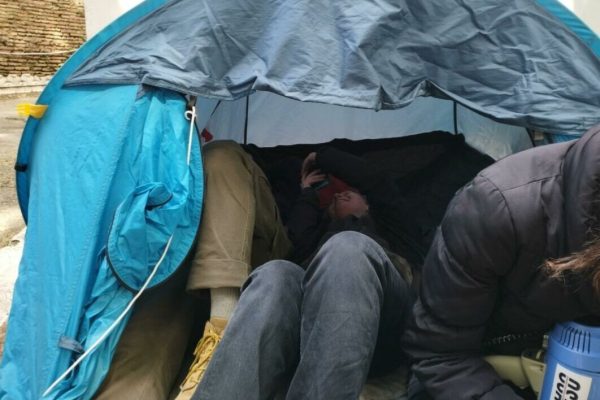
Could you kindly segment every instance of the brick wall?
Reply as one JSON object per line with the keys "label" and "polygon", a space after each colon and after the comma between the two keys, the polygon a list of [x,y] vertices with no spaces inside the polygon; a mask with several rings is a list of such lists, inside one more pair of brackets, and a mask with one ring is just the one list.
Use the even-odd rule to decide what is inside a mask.
{"label": "brick wall", "polygon": [[35,76],[45,76],[54,74],[58,68],[72,53],[45,55],[9,55],[5,53],[51,53],[75,50],[85,41],[85,25],[83,0],[0,0],[0,75],[20,75],[29,74]]}

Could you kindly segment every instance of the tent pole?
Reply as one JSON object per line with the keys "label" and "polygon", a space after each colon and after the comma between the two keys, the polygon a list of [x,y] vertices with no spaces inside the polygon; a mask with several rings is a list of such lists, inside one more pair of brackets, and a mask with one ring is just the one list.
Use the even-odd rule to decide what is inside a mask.
{"label": "tent pole", "polygon": [[457,113],[457,102],[455,101],[453,101],[453,109],[454,127],[454,134],[457,135],[458,133]]}
{"label": "tent pole", "polygon": [[248,122],[249,104],[249,96],[250,95],[246,96],[246,101],[245,116],[244,135],[244,144],[247,144],[247,134]]}

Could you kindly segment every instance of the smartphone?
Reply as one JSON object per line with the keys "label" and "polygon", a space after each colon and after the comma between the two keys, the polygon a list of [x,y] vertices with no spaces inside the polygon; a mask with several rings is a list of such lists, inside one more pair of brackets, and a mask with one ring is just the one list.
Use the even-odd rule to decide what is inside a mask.
{"label": "smartphone", "polygon": [[318,191],[322,189],[330,184],[329,178],[327,176],[324,180],[313,184],[310,186],[316,191]]}

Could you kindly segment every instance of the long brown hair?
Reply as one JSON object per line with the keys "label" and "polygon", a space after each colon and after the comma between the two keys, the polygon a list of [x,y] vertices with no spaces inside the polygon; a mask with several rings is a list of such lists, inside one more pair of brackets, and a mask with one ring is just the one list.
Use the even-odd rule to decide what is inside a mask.
{"label": "long brown hair", "polygon": [[555,278],[564,279],[566,273],[574,274],[578,276],[582,282],[590,281],[596,297],[600,299],[600,238],[597,238],[590,242],[580,251],[559,259],[550,259],[546,261],[544,266],[550,275]]}

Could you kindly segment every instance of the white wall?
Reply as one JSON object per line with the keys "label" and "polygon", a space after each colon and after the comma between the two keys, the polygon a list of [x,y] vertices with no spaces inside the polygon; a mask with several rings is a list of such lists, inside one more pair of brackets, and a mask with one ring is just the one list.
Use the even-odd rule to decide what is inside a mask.
{"label": "white wall", "polygon": [[86,25],[86,33],[88,38],[90,38],[122,14],[143,1],[141,0],[84,0],[84,4]]}
{"label": "white wall", "polygon": [[596,34],[600,35],[600,0],[560,0],[564,5],[572,11],[593,30]]}

